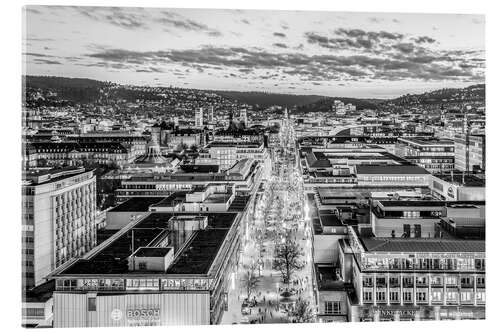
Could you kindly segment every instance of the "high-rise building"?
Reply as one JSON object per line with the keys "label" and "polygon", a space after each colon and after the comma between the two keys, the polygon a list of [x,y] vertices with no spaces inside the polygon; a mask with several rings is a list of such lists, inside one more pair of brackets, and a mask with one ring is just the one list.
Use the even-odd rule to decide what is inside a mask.
{"label": "high-rise building", "polygon": [[247,112],[246,108],[243,108],[240,112],[240,120],[245,126],[248,125]]}
{"label": "high-rise building", "polygon": [[195,126],[198,127],[203,127],[203,108],[199,108],[199,110],[195,112]]}
{"label": "high-rise building", "polygon": [[455,150],[455,168],[462,171],[468,171],[472,172],[476,169],[485,170],[485,135],[478,135],[462,133],[457,133],[454,138]]}
{"label": "high-rise building", "polygon": [[22,186],[23,194],[22,247],[23,267],[23,287],[29,288],[44,282],[44,278],[52,271],[72,258],[81,256],[90,250],[96,243],[96,228],[95,223],[96,201],[96,178],[91,170],[86,170],[82,168],[65,168],[26,172]]}
{"label": "high-rise building", "polygon": [[213,123],[214,121],[214,107],[212,106],[210,106],[208,116],[208,121],[209,123]]}

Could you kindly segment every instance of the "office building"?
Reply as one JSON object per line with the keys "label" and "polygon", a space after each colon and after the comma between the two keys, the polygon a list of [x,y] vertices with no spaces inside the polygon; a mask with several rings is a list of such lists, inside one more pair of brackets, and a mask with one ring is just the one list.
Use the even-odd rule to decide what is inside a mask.
{"label": "office building", "polygon": [[455,166],[455,143],[451,140],[428,138],[400,138],[396,150],[396,154],[433,173],[444,172],[453,170]]}
{"label": "office building", "polygon": [[480,171],[484,172],[486,163],[485,158],[486,154],[485,149],[485,135],[456,133],[454,137],[455,149],[455,168],[462,171],[470,171],[468,172]]}
{"label": "office building", "polygon": [[413,239],[409,238],[360,237],[353,228],[348,227],[349,239],[341,244],[341,277],[352,282],[354,292],[349,296],[350,321],[388,321],[435,320],[485,319],[485,239],[460,239],[450,233],[440,238]]}
{"label": "office building", "polygon": [[199,108],[196,112],[195,110],[195,127],[201,128],[202,126],[203,128],[203,108]]}
{"label": "office building", "polygon": [[78,257],[83,255],[96,245],[96,228],[95,224],[96,204],[96,179],[91,169],[71,168],[31,171],[25,173],[22,187],[23,199],[22,243],[23,249],[23,287],[29,288],[44,282],[49,273],[72,258]]}
{"label": "office building", "polygon": [[144,326],[167,325],[199,325],[218,324],[227,308],[227,297],[236,268],[240,244],[241,228],[245,207],[241,212],[223,213],[200,213],[195,215],[187,213],[151,213],[127,225],[102,244],[91,254],[69,265],[55,274],[56,288],[54,295],[54,327]]}

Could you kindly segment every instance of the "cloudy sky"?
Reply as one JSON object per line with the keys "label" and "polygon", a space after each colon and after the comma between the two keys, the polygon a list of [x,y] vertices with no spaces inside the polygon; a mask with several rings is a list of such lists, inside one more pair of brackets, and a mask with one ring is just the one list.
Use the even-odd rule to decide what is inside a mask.
{"label": "cloudy sky", "polygon": [[484,17],[480,15],[468,15],[320,12],[183,9],[28,6],[25,11],[23,47],[24,51],[25,73],[32,75],[49,75],[92,78],[126,84],[158,86],[174,86],[191,88],[280,92],[284,93],[381,98],[398,96],[404,93],[424,91],[446,87],[461,87],[484,82],[485,63],[484,44]]}

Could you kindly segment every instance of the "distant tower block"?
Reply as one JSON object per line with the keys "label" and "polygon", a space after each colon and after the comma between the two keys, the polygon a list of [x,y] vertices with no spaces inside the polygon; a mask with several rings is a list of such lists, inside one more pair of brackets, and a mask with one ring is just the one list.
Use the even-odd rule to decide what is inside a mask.
{"label": "distant tower block", "polygon": [[240,121],[244,123],[246,125],[248,124],[247,119],[247,112],[246,108],[245,108],[240,111]]}
{"label": "distant tower block", "polygon": [[210,106],[208,116],[208,121],[209,123],[213,123],[214,121],[214,107],[212,106]]}
{"label": "distant tower block", "polygon": [[203,108],[199,108],[199,110],[195,112],[195,126],[198,127],[203,127]]}
{"label": "distant tower block", "polygon": [[288,109],[285,107],[284,113],[285,119],[288,119]]}

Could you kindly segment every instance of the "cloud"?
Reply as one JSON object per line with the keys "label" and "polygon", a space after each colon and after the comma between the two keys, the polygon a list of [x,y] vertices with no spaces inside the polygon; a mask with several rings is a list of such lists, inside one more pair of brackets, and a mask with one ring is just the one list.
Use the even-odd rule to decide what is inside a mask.
{"label": "cloud", "polygon": [[427,43],[431,44],[436,42],[436,40],[430,37],[426,36],[420,36],[416,38],[414,38],[414,41],[418,44]]}
{"label": "cloud", "polygon": [[221,32],[215,29],[211,28],[204,24],[190,19],[185,18],[178,14],[171,12],[165,11],[161,11],[162,16],[156,19],[155,21],[166,27],[172,27],[188,31],[193,31],[202,32],[206,33],[211,36],[221,36],[222,34]]}
{"label": "cloud", "polygon": [[376,32],[372,31],[365,31],[361,29],[348,29],[338,28],[335,32],[333,37],[326,36],[313,32],[306,32],[305,35],[306,39],[309,44],[315,44],[323,48],[334,49],[358,49],[380,51],[390,44],[402,40],[404,36],[402,34],[383,31]]}
{"label": "cloud", "polygon": [[[179,65],[201,71],[208,68],[223,73],[233,72],[250,73],[260,70],[275,71],[276,75],[281,74],[297,77],[302,80],[327,81],[336,80],[351,81],[376,79],[393,80],[447,80],[451,81],[464,80],[482,80],[484,73],[480,59],[474,53],[462,54],[458,51],[443,53],[421,53],[421,50],[415,50],[403,43],[398,43],[398,49],[400,53],[379,55],[365,54],[347,56],[343,55],[308,55],[300,53],[275,53],[257,48],[227,47],[213,47],[207,46],[197,49],[173,50],[165,50],[141,52],[121,49],[106,49],[86,55],[90,58],[97,60],[96,66],[108,66],[115,64],[127,66],[157,67]],[[477,66],[459,66],[468,62],[464,59],[473,57],[480,61],[469,63]]]}
{"label": "cloud", "polygon": [[92,7],[78,6],[76,7],[72,7],[76,12],[86,17],[95,21],[106,23],[126,29],[135,29],[139,28],[148,29],[147,18],[143,11],[136,8],[132,11],[125,8],[115,7]]}
{"label": "cloud", "polygon": [[156,73],[163,73],[164,71],[162,69],[154,67],[149,67],[147,68],[142,68],[136,69],[136,72]]}
{"label": "cloud", "polygon": [[205,33],[211,36],[222,36],[221,32],[215,29],[208,27],[207,25],[185,17],[176,13],[162,10],[157,13],[149,11],[143,8],[109,7],[80,7],[71,7],[78,13],[90,19],[98,22],[110,24],[124,29],[131,30],[139,29],[148,30],[155,24],[162,26],[165,32],[172,28],[187,31],[192,31]]}
{"label": "cloud", "polygon": [[411,43],[399,43],[394,45],[394,48],[399,51],[406,54],[408,53],[412,53],[415,49],[415,46]]}
{"label": "cloud", "polygon": [[280,48],[288,48],[288,46],[286,44],[282,43],[274,43],[273,46]]}
{"label": "cloud", "polygon": [[285,38],[286,36],[286,34],[279,32],[274,32],[273,35],[277,37]]}
{"label": "cloud", "polygon": [[52,65],[61,65],[63,64],[59,61],[47,59],[43,59],[37,58],[32,60],[34,61],[33,62],[37,64]]}

